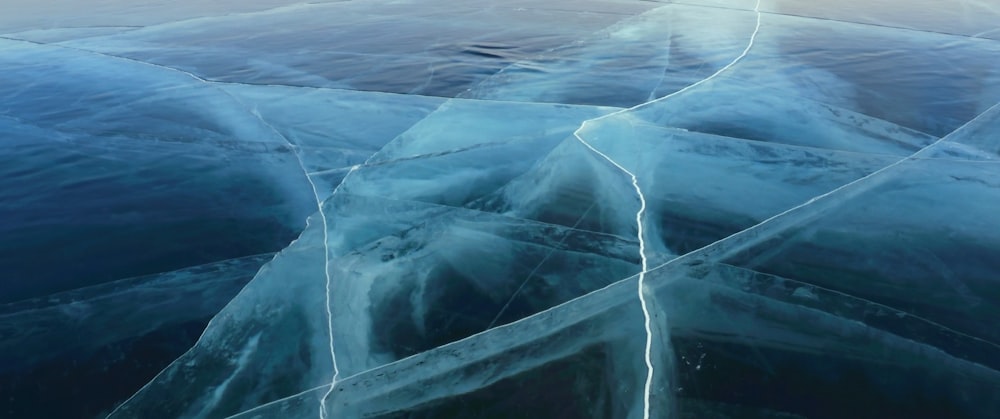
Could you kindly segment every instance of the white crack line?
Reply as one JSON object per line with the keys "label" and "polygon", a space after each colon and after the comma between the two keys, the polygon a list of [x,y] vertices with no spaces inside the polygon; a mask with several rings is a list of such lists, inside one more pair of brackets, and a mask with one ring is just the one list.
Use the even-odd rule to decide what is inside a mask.
{"label": "white crack line", "polygon": [[637,176],[606,154],[597,149],[581,137],[581,132],[590,124],[617,115],[626,113],[654,103],[662,101],[685,92],[715,78],[731,68],[745,57],[751,49],[759,32],[761,23],[760,0],[757,0],[753,10],[756,15],[756,22],[754,30],[746,47],[741,54],[728,64],[706,78],[668,95],[599,117],[585,121],[581,125],[573,134],[578,141],[630,177],[631,182],[640,200],[640,207],[636,214],[637,232],[641,262],[641,269],[638,279],[637,292],[644,318],[644,325],[646,337],[644,356],[647,372],[643,393],[643,419],[650,419],[650,401],[654,370],[652,362],[652,342],[651,317],[643,290],[645,283],[645,276],[648,271],[648,259],[645,253],[645,247],[643,217],[647,205],[645,197],[639,184]]}

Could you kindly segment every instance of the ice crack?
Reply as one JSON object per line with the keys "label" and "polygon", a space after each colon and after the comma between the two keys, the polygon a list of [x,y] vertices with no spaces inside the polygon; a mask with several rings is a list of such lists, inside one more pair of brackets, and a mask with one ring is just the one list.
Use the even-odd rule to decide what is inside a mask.
{"label": "ice crack", "polygon": [[596,118],[584,121],[578,129],[574,131],[573,136],[583,145],[610,163],[629,177],[640,201],[640,206],[636,214],[637,236],[639,244],[639,254],[641,261],[641,270],[638,276],[637,287],[637,293],[643,314],[646,339],[644,350],[644,360],[647,372],[643,392],[643,419],[650,419],[650,402],[654,371],[654,366],[652,362],[652,343],[653,337],[651,325],[651,316],[644,292],[645,278],[648,268],[648,259],[646,253],[643,218],[647,205],[646,200],[636,175],[608,155],[600,151],[584,139],[581,134],[589,125],[610,117],[623,114],[669,98],[685,92],[713,79],[731,68],[744,58],[752,48],[760,29],[761,23],[760,0],[757,0],[753,10],[756,15],[756,23],[747,45],[740,55],[708,77],[663,97],[652,100]]}

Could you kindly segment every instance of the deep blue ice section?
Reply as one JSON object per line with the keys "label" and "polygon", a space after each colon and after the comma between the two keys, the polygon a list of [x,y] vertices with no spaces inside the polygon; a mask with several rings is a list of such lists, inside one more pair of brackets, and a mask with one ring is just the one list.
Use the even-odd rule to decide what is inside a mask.
{"label": "deep blue ice section", "polygon": [[6,83],[0,88],[5,110],[0,122],[6,144],[0,178],[0,230],[4,238],[0,255],[0,301],[8,302],[125,278],[281,249],[294,237],[310,207],[302,175],[295,179],[295,160],[286,148],[250,133],[235,101],[220,91],[174,71],[84,52],[22,42],[2,41],[0,59]]}

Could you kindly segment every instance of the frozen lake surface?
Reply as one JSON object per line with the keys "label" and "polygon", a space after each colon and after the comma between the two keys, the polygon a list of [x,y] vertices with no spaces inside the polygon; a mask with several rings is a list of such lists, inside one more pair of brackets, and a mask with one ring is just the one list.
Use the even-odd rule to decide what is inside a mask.
{"label": "frozen lake surface", "polygon": [[0,6],[0,303],[0,417],[21,418],[844,418],[994,418],[1000,415],[1000,128],[1000,1],[933,1],[633,0],[474,0],[226,1],[12,0]]}

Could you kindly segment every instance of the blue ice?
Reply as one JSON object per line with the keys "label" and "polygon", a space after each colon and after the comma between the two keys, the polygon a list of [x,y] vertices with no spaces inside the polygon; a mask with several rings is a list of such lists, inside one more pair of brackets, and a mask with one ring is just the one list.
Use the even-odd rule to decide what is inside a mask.
{"label": "blue ice", "polygon": [[22,381],[67,359],[115,359],[109,352],[167,329],[208,322],[195,342],[143,385],[113,399],[99,413],[116,418],[173,417],[196,418],[506,417],[512,415],[615,418],[892,416],[993,417],[1000,409],[1000,296],[995,275],[1000,269],[1000,175],[1000,33],[994,27],[1000,7],[966,0],[929,19],[941,6],[916,1],[912,16],[870,5],[843,8],[769,0],[469,2],[359,0],[303,3],[262,0],[199,6],[192,2],[63,10],[43,19],[26,3],[24,21],[0,17],[0,136],[6,144],[0,169],[0,374]]}

